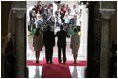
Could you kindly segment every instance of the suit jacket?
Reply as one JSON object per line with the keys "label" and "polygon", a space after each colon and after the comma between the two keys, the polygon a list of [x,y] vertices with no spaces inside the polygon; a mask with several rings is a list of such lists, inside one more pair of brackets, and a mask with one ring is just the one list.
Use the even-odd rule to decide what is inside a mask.
{"label": "suit jacket", "polygon": [[60,47],[65,47],[66,45],[66,37],[69,37],[69,35],[67,35],[67,33],[63,30],[59,31],[58,31],[56,35],[58,37],[57,46]]}
{"label": "suit jacket", "polygon": [[47,30],[47,31],[43,33],[43,42],[44,46],[48,47],[49,46],[53,46],[51,47],[55,46],[55,37],[54,32],[53,32],[49,30]]}

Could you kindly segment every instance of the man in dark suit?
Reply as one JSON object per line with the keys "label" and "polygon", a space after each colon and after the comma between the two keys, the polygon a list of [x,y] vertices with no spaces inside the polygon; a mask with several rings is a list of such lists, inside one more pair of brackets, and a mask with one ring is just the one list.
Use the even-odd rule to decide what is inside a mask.
{"label": "man in dark suit", "polygon": [[56,35],[58,38],[57,44],[58,48],[58,60],[60,64],[61,62],[61,50],[63,50],[63,63],[66,63],[66,37],[69,37],[69,35],[67,35],[67,33],[63,30],[63,26],[61,24],[60,31],[58,31]]}
{"label": "man in dark suit", "polygon": [[53,33],[50,29],[52,28],[49,26],[47,26],[47,30],[48,31],[44,32],[43,37],[43,43],[45,47],[45,51],[46,55],[45,53],[46,61],[48,64],[49,62],[52,63],[53,50],[53,46],[55,46],[55,40],[54,31]]}

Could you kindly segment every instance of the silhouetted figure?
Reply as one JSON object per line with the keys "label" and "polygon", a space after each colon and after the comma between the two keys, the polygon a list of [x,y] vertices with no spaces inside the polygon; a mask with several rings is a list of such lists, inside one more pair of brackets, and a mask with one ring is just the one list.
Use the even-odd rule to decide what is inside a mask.
{"label": "silhouetted figure", "polygon": [[63,52],[63,63],[66,63],[66,37],[69,37],[69,35],[67,35],[67,33],[63,30],[63,26],[61,24],[60,31],[59,30],[55,36],[59,37],[58,38],[57,44],[58,48],[58,60],[60,64],[62,60],[61,59],[61,49]]}
{"label": "silhouetted figure", "polygon": [[51,29],[50,25],[48,26],[47,27],[47,31],[44,32],[43,37],[43,41],[45,48],[45,53],[46,61],[48,64],[50,60],[50,63],[52,63],[53,49],[53,48],[55,45],[55,39],[54,32],[49,29]]}
{"label": "silhouetted figure", "polygon": [[10,40],[7,44],[6,48],[5,49],[5,77],[8,78],[14,78],[15,76],[15,56],[13,54],[13,45],[11,37]]}
{"label": "silhouetted figure", "polygon": [[37,28],[33,38],[33,42],[34,50],[37,52],[35,53],[36,59],[36,63],[39,63],[40,51],[42,50],[43,44],[43,38],[40,30],[42,29],[38,28]]}
{"label": "silhouetted figure", "polygon": [[110,58],[110,71],[109,72],[110,78],[114,78],[117,77],[117,45],[113,44],[112,45],[110,49],[112,54],[112,56]]}
{"label": "silhouetted figure", "polygon": [[77,57],[78,55],[78,51],[80,43],[80,37],[78,33],[78,29],[76,27],[74,30],[75,34],[72,35],[71,40],[70,48],[72,49],[73,59],[74,57],[74,63],[76,63]]}

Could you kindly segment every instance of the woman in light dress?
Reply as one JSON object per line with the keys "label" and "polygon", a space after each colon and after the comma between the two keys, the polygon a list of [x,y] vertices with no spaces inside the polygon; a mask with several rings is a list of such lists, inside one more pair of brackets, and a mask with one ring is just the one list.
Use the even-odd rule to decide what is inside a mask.
{"label": "woman in light dress", "polygon": [[40,51],[42,51],[43,43],[43,38],[41,33],[41,29],[39,28],[37,28],[33,38],[33,42],[34,50],[37,52],[35,53],[36,59],[36,63],[39,63]]}
{"label": "woman in light dress", "polygon": [[78,51],[80,43],[80,35],[78,34],[78,30],[80,29],[75,28],[74,30],[75,34],[72,35],[71,40],[70,48],[72,49],[72,52],[74,60],[74,65],[77,61]]}

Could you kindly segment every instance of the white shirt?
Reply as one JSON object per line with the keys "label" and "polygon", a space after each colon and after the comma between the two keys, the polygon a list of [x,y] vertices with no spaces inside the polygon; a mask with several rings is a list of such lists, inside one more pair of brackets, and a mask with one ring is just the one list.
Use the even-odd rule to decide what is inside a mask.
{"label": "white shirt", "polygon": [[43,21],[43,20],[40,14],[37,14],[37,22],[38,20]]}
{"label": "white shirt", "polygon": [[71,15],[76,15],[77,9],[75,8],[76,9],[71,9]]}

